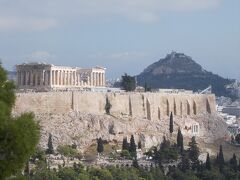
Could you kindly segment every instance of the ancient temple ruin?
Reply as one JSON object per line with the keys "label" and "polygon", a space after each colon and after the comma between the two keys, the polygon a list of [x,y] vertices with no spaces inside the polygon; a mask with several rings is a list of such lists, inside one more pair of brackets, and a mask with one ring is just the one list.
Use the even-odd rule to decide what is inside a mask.
{"label": "ancient temple ruin", "polygon": [[106,83],[105,74],[105,68],[101,67],[97,67],[86,69],[87,68],[72,67],[56,66],[51,64],[39,63],[25,63],[16,66],[17,76],[17,83],[18,89],[41,91],[61,90],[76,89],[90,88],[97,87],[105,87]]}

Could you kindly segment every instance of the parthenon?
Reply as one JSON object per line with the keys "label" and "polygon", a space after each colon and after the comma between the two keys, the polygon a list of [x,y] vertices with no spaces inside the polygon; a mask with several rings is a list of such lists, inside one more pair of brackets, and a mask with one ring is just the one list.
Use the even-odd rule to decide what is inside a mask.
{"label": "parthenon", "polygon": [[17,85],[19,89],[32,89],[38,91],[45,91],[67,89],[92,88],[90,87],[105,87],[106,83],[105,82],[105,68],[101,67],[97,67],[86,69],[85,68],[56,66],[51,64],[39,63],[24,63],[16,66],[17,76]]}

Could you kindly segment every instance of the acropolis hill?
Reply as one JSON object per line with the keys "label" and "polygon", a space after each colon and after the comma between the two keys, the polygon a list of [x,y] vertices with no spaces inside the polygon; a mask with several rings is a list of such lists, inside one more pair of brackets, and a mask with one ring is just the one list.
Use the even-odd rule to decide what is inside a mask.
{"label": "acropolis hill", "polygon": [[[196,136],[203,141],[210,142],[225,136],[224,123],[216,114],[215,94],[203,94],[184,92],[175,93],[153,92],[121,92],[90,92],[71,89],[72,85],[70,82],[74,82],[74,86],[77,79],[72,72],[69,77],[64,70],[64,76],[57,76],[59,72],[49,73],[44,76],[43,80],[36,78],[35,82],[41,82],[34,84],[30,74],[19,71],[17,72],[23,75],[18,79],[21,84],[20,88],[25,88],[33,87],[39,90],[38,86],[46,85],[54,88],[46,92],[31,92],[17,93],[17,98],[13,114],[17,114],[25,112],[34,112],[42,128],[42,132],[40,144],[42,147],[46,147],[49,133],[53,135],[53,143],[55,148],[60,144],[71,144],[75,143],[80,149],[84,149],[95,142],[96,138],[101,137],[109,142],[119,143],[121,144],[123,137],[130,137],[132,133],[137,141],[141,141],[143,147],[148,148],[161,142],[164,135],[169,137],[169,116],[172,111],[174,118],[174,135],[180,127],[185,137],[189,137]],[[57,91],[56,87],[61,85],[51,85],[51,83],[61,83],[60,77],[64,77],[64,81],[71,80],[66,84],[62,84],[66,87],[69,87],[67,91]],[[90,82],[88,85],[97,87],[106,83],[99,79],[99,83],[91,83],[90,79],[96,79],[89,73],[87,74],[94,78],[85,78],[89,80],[78,86],[86,86],[86,82]],[[109,114],[106,109],[107,106],[109,107]],[[44,79],[48,82],[44,84]]]}

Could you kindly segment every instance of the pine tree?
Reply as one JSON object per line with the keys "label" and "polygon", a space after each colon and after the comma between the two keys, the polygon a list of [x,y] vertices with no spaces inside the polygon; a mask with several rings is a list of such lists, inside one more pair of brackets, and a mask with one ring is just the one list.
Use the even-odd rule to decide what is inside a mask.
{"label": "pine tree", "polygon": [[173,115],[171,111],[170,117],[169,128],[170,134],[174,133],[173,132]]}
{"label": "pine tree", "polygon": [[230,167],[236,172],[238,168],[238,164],[237,159],[235,153],[234,153],[232,158],[230,159],[229,164],[230,162]]}
{"label": "pine tree", "polygon": [[31,154],[33,154],[37,145],[39,141],[40,135],[40,126],[35,122],[33,113],[25,113],[19,116],[13,117],[12,114],[12,109],[15,103],[16,96],[15,95],[15,87],[14,82],[7,79],[7,73],[2,67],[1,61],[0,63],[0,179],[8,179],[7,177],[21,172],[24,167],[25,163],[29,160]]}
{"label": "pine tree", "polygon": [[136,146],[135,142],[134,137],[135,136],[131,135],[130,144],[129,151],[134,158],[136,155]]}
{"label": "pine tree", "polygon": [[161,150],[165,150],[169,148],[170,148],[170,141],[165,139],[167,138],[164,136],[163,135],[163,140],[160,145],[160,150],[163,151]]}
{"label": "pine tree", "polygon": [[181,152],[182,154],[183,150],[183,136],[181,132],[180,128],[178,129],[177,140],[177,145]]}
{"label": "pine tree", "polygon": [[181,163],[179,164],[180,168],[180,171],[181,169],[184,173],[185,172],[190,169],[190,162],[189,157],[185,154],[183,154]]}
{"label": "pine tree", "polygon": [[48,143],[48,147],[46,151],[47,154],[54,154],[54,150],[52,142],[52,135],[53,134],[49,133]]}
{"label": "pine tree", "polygon": [[220,145],[220,147],[218,157],[218,167],[219,165],[220,172],[222,172],[225,162],[224,161],[224,157],[222,147],[222,145]]}
{"label": "pine tree", "polygon": [[194,169],[198,167],[199,163],[198,156],[199,158],[199,152],[200,152],[196,141],[194,135],[191,140],[191,142],[189,142],[189,148],[190,146],[189,151],[189,156],[192,162],[193,166],[192,165],[193,169]]}
{"label": "pine tree", "polygon": [[122,149],[123,150],[129,150],[129,145],[127,141],[127,138],[123,138]]}
{"label": "pine tree", "polygon": [[211,169],[211,162],[210,158],[209,153],[207,153],[206,164],[205,165],[206,169],[210,171]]}
{"label": "pine tree", "polygon": [[138,169],[139,167],[139,166],[138,162],[136,158],[134,158],[132,164],[132,166]]}
{"label": "pine tree", "polygon": [[97,151],[100,155],[104,150],[103,141],[101,137],[98,139],[97,140]]}
{"label": "pine tree", "polygon": [[129,91],[134,91],[136,88],[136,80],[134,76],[130,76],[125,73],[122,77],[121,85],[124,90]]}

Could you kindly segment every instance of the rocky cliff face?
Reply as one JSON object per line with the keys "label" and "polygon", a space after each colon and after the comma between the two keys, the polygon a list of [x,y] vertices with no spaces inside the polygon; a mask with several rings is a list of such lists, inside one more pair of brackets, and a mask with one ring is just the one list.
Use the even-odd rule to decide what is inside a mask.
{"label": "rocky cliff face", "polygon": [[171,52],[173,53],[169,54],[164,58],[154,63],[145,69],[141,74],[137,76],[138,82],[142,87],[146,83],[153,88],[174,88],[187,89],[196,91],[204,89],[210,85],[212,85],[214,93],[218,96],[222,95],[227,96],[229,95],[226,90],[224,86],[231,83],[231,81],[223,78],[219,76],[205,70],[190,57],[182,53]]}
{"label": "rocky cliff face", "polygon": [[[83,150],[95,142],[96,138],[102,137],[101,138],[109,142],[121,144],[124,136],[129,138],[133,134],[135,137],[136,142],[141,141],[143,148],[149,148],[158,145],[162,140],[163,136],[169,137],[169,119],[162,119],[158,121],[152,121],[145,119],[140,119],[128,117],[114,117],[110,115],[102,115],[86,114],[74,111],[64,114],[36,114],[36,119],[39,121],[42,128],[40,146],[46,149],[49,133],[51,133],[53,137],[53,144],[55,148],[61,144],[66,144],[70,145],[74,143],[78,146],[78,148]],[[200,130],[197,135],[197,140],[207,143],[211,143],[218,139],[222,138],[227,134],[226,129],[226,124],[216,115],[203,114],[192,118],[187,117],[181,118],[174,118],[174,133],[173,137],[174,141],[177,133],[177,129],[180,127],[184,135],[185,140],[192,137],[191,131],[185,129],[188,123],[199,123]]]}

